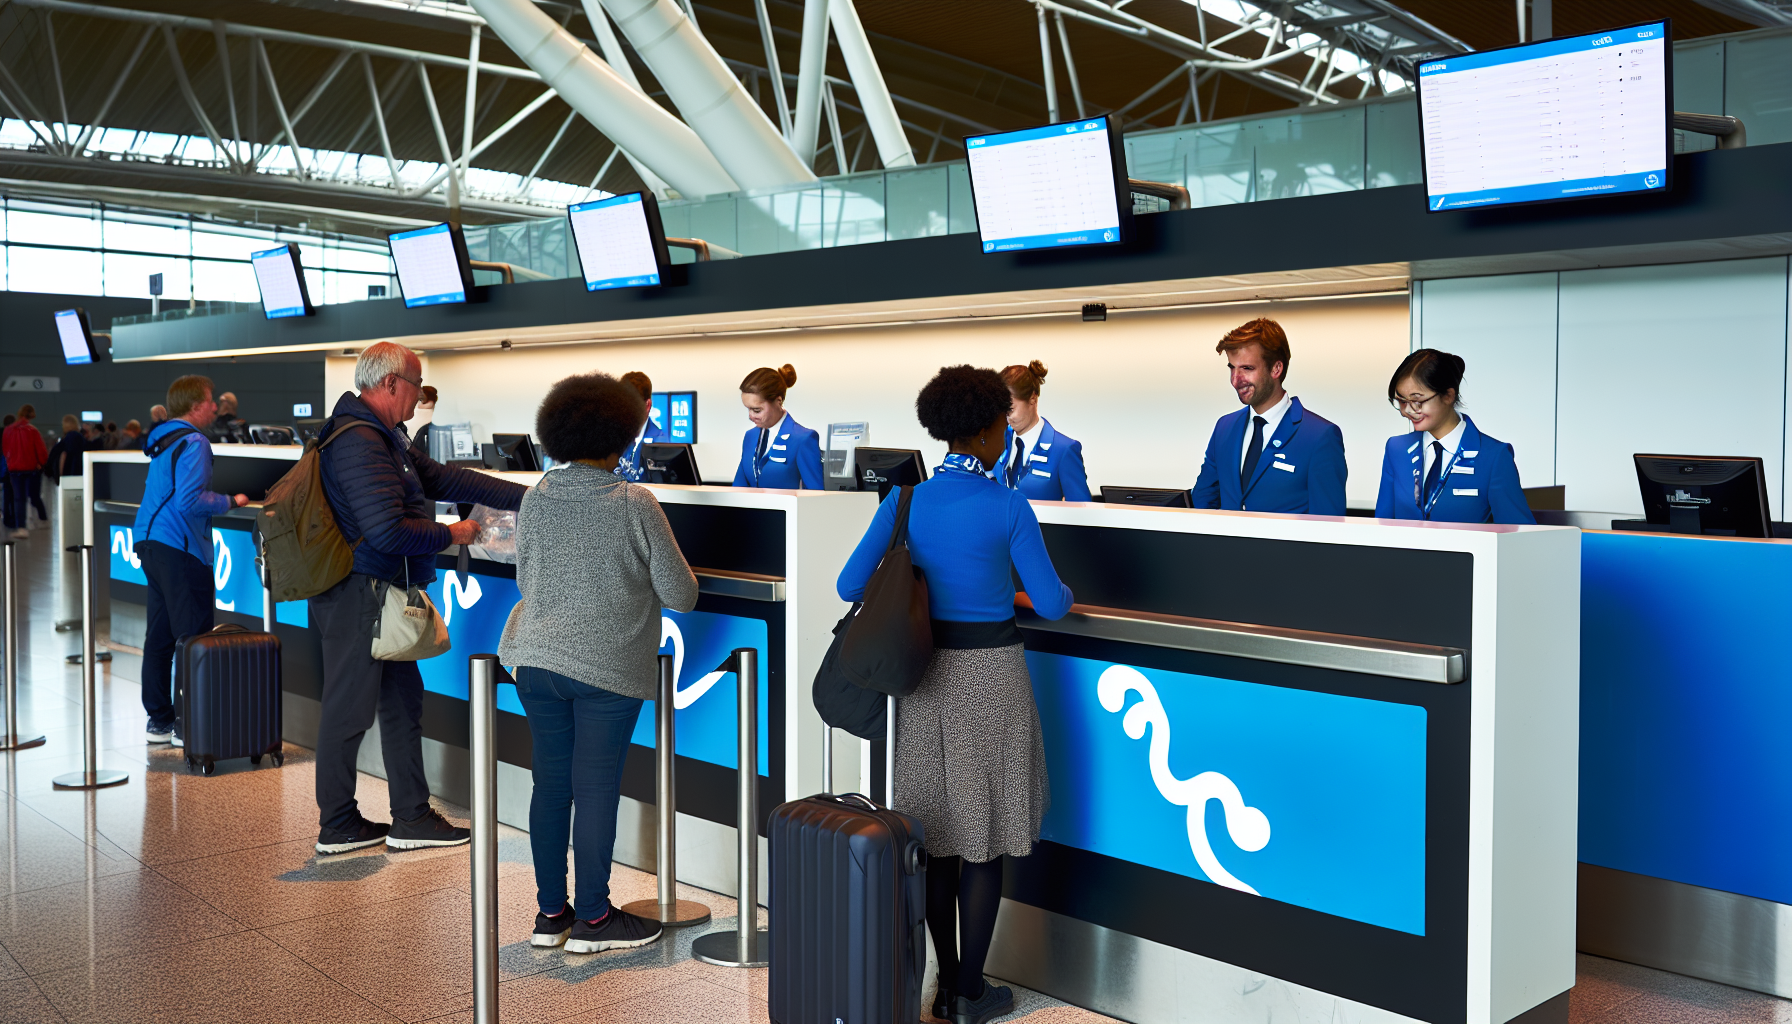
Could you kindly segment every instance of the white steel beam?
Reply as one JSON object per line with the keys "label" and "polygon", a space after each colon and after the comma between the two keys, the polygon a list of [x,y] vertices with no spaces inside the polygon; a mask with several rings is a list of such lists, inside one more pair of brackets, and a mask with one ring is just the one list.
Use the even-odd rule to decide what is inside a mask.
{"label": "white steel beam", "polygon": [[370,58],[365,54],[360,54],[374,119],[377,126],[382,151],[389,169],[391,187],[396,191],[402,188],[398,163],[394,156],[384,115],[382,98],[377,85]]}
{"label": "white steel beam", "polygon": [[129,77],[132,73],[151,39],[157,32],[156,26],[147,24],[132,52],[121,68],[111,88],[92,121],[81,133],[73,147],[73,155],[80,156],[85,150],[86,146],[105,119]]}
{"label": "white steel beam", "polygon": [[1035,7],[1039,44],[1043,73],[1043,81],[1047,105],[1047,123],[1057,123],[1060,119],[1055,69],[1045,8],[1036,2]]}
{"label": "white steel beam", "polygon": [[[603,53],[602,58],[620,78],[638,92],[645,93],[623,47],[616,36],[608,15],[598,0],[582,0],[582,5]],[[619,148],[611,153],[611,160],[619,150],[648,190],[661,198],[668,197],[670,187],[665,180],[632,156]]]}
{"label": "white steel beam", "polygon": [[816,154],[829,40],[828,0],[805,0],[796,103],[793,119],[792,146],[806,165],[813,167]]}
{"label": "white steel beam", "polygon": [[174,73],[179,90],[218,153],[229,159],[229,154],[219,134],[198,100],[187,75],[171,27],[164,25],[162,31],[164,42]]}
{"label": "white steel beam", "polygon": [[878,150],[879,156],[885,168],[907,167],[915,164],[913,152],[852,0],[830,0],[828,11],[834,32]]}
{"label": "white steel beam", "polygon": [[783,81],[778,54],[775,46],[774,35],[765,0],[754,0],[769,72],[769,82],[773,90],[780,130],[788,141],[792,132],[791,112]]}

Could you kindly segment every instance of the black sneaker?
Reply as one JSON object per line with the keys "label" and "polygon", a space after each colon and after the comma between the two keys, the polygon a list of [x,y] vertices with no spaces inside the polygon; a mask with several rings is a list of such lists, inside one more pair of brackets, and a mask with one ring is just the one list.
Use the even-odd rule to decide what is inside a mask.
{"label": "black sneaker", "polygon": [[146,742],[153,744],[169,743],[174,738],[174,726],[172,722],[166,723],[159,723],[151,720],[146,727]]}
{"label": "black sneaker", "polygon": [[578,920],[573,923],[564,947],[568,953],[590,953],[613,949],[639,947],[656,941],[663,934],[663,927],[659,922],[628,913],[613,905],[604,917],[595,922]]}
{"label": "black sneaker", "polygon": [[981,996],[974,1000],[961,995],[955,995],[953,1002],[952,1024],[983,1024],[1012,1013],[1014,1009],[1012,988],[990,984],[986,982]]}
{"label": "black sneaker", "polygon": [[571,905],[567,904],[559,914],[552,916],[538,912],[531,941],[531,946],[549,948],[561,945],[567,938],[574,924],[574,915]]}
{"label": "black sneaker", "polygon": [[385,841],[390,825],[374,822],[358,817],[357,821],[345,829],[321,828],[315,848],[319,854],[337,854],[377,845]]}
{"label": "black sneaker", "polygon": [[933,1003],[932,1016],[935,1020],[950,1021],[951,1008],[953,999],[953,994],[948,986],[940,985],[937,990],[936,997]]}
{"label": "black sneaker", "polygon": [[418,818],[409,820],[399,819],[394,821],[385,841],[390,849],[405,850],[463,845],[470,841],[470,831],[466,828],[456,827],[432,807]]}

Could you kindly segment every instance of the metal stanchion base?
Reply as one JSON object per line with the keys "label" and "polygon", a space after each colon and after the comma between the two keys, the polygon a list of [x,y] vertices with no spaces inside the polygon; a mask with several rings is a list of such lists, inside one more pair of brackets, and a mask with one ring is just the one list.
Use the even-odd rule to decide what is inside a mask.
{"label": "metal stanchion base", "polygon": [[711,911],[706,905],[694,901],[678,900],[671,904],[663,904],[654,899],[631,902],[621,907],[624,912],[651,920],[656,920],[664,926],[671,927],[689,926],[706,922],[711,919]]}
{"label": "metal stanchion base", "polygon": [[692,956],[697,960],[716,966],[746,968],[761,968],[769,966],[769,932],[765,930],[756,931],[744,961],[740,956],[738,932],[732,930],[718,931],[695,938],[692,948]]}
{"label": "metal stanchion base", "polygon": [[93,789],[104,788],[121,784],[130,780],[127,772],[103,769],[92,773],[81,771],[66,773],[55,777],[52,781],[55,788],[62,789]]}
{"label": "metal stanchion base", "polygon": [[[108,651],[98,651],[95,655],[95,663],[112,661],[112,654]],[[79,653],[68,655],[66,659],[67,664],[78,665],[82,663],[83,655]]]}
{"label": "metal stanchion base", "polygon": [[22,750],[43,745],[46,741],[45,736],[25,737],[18,737],[0,734],[0,752]]}
{"label": "metal stanchion base", "polygon": [[61,633],[78,631],[81,625],[79,619],[61,622],[57,622],[54,627],[55,632]]}

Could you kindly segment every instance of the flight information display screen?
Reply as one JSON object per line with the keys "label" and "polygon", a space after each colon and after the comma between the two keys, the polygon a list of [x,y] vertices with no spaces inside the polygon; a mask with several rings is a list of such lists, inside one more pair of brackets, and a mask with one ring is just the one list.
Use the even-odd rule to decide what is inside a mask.
{"label": "flight information display screen", "polygon": [[88,333],[79,310],[69,309],[54,313],[56,326],[66,365],[90,364],[94,361]]}
{"label": "flight information display screen", "polygon": [[465,276],[449,225],[444,223],[390,235],[388,240],[404,300],[407,308],[446,303],[462,303],[467,300]]}
{"label": "flight information display screen", "polygon": [[653,229],[642,194],[635,193],[569,206],[569,219],[588,291],[617,288],[658,285],[661,281]]}
{"label": "flight information display screen", "polygon": [[1433,212],[1667,189],[1671,148],[1671,53],[1668,22],[1658,22],[1427,61],[1419,65],[1418,89],[1422,126],[1422,149],[1429,210]]}
{"label": "flight information display screen", "polygon": [[982,249],[985,253],[1060,247],[1112,244],[1123,240],[1123,215],[1131,212],[1121,206],[1121,178],[1115,154],[1116,136],[1105,117],[1018,131],[966,137],[967,157]]}
{"label": "flight information display screen", "polygon": [[269,319],[307,315],[310,309],[297,256],[289,244],[277,248],[253,253],[251,259],[264,306],[264,315]]}

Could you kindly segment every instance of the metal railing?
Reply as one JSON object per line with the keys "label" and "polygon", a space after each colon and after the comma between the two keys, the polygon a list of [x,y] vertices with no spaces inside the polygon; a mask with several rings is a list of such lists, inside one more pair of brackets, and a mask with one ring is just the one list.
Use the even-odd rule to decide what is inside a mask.
{"label": "metal railing", "polygon": [[664,926],[690,926],[708,921],[712,917],[709,908],[702,903],[677,899],[676,840],[676,681],[674,656],[661,653],[658,657],[658,685],[655,705],[656,843],[657,899],[632,902],[621,907],[624,912],[659,921]]}
{"label": "metal railing", "polygon": [[769,966],[769,932],[757,927],[758,889],[758,843],[757,652],[751,648],[735,648],[725,665],[737,675],[737,885],[738,913],[734,934],[719,930],[696,938],[692,948],[693,958],[718,966],[755,968]]}
{"label": "metal railing", "polygon": [[93,544],[75,545],[80,557],[82,580],[82,657],[83,771],[60,774],[52,780],[55,789],[96,789],[118,785],[128,781],[129,775],[123,771],[102,769],[98,765],[97,702],[95,675],[95,604],[93,566]]}
{"label": "metal railing", "polygon": [[15,542],[7,539],[4,543],[3,575],[0,579],[0,595],[4,601],[4,680],[5,732],[0,738],[0,751],[11,751],[35,747],[45,744],[45,737],[41,735],[30,737],[22,735],[18,727],[17,677],[18,663],[18,587]]}

